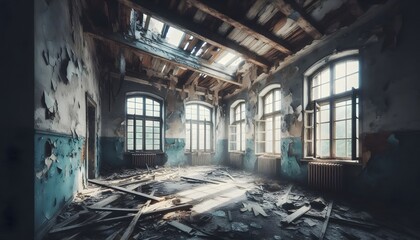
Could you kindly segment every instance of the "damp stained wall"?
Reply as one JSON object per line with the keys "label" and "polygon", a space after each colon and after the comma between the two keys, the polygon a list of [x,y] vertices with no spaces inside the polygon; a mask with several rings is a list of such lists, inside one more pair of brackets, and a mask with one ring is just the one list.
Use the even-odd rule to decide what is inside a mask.
{"label": "damp stained wall", "polygon": [[[336,52],[354,49],[359,49],[361,86],[361,126],[362,158],[360,165],[345,165],[345,184],[352,193],[367,196],[377,196],[404,201],[414,201],[409,195],[420,196],[420,190],[414,186],[420,184],[420,162],[415,160],[420,144],[418,140],[420,136],[420,108],[416,106],[420,101],[420,73],[418,69],[420,60],[412,54],[420,53],[420,34],[415,30],[420,18],[415,9],[409,6],[409,1],[389,1],[376,16],[370,14],[352,26],[341,30],[329,37],[323,43],[308,49],[278,71],[255,83],[248,84],[247,88],[225,101],[228,108],[236,99],[244,99],[246,103],[247,119],[247,147],[244,160],[244,169],[254,170],[257,157],[254,152],[255,140],[254,133],[255,115],[258,111],[258,93],[265,87],[273,83],[280,84],[282,96],[281,167],[278,172],[284,177],[306,182],[307,164],[301,161],[302,155],[302,112],[306,107],[304,100],[304,74],[307,69],[321,59]],[[253,82],[256,78],[243,81]]]}
{"label": "damp stained wall", "polygon": [[[49,222],[62,208],[67,202],[71,201],[75,193],[83,188],[83,180],[86,174],[85,164],[86,116],[86,95],[90,96],[96,104],[96,110],[95,123],[96,133],[95,140],[100,137],[100,110],[101,101],[99,97],[99,71],[96,61],[93,42],[84,36],[80,21],[83,10],[83,2],[78,0],[74,1],[54,1],[36,0],[34,15],[34,73],[35,79],[34,90],[34,125],[35,133],[34,138],[35,154],[34,158],[35,220],[35,234],[39,237]],[[99,159],[95,159],[96,175],[99,163]]]}
{"label": "damp stained wall", "polygon": [[[191,100],[206,100],[203,96],[187,97],[176,91],[168,90],[164,88],[146,85],[128,81],[123,81],[119,91],[119,79],[109,79],[112,84],[106,84],[102,96],[102,135],[100,139],[101,145],[101,160],[105,168],[118,168],[130,167],[130,162],[125,149],[125,129],[126,97],[127,93],[150,93],[162,98],[164,106],[164,139],[163,144],[164,156],[160,164],[167,166],[182,166],[191,164],[191,154],[185,153],[185,104]],[[212,159],[212,164],[219,164],[225,161],[227,153],[227,136],[224,131],[225,127],[225,112],[223,106],[217,106],[213,108],[215,116],[214,130],[215,136],[214,144],[215,148]],[[110,85],[114,94],[108,94]]]}

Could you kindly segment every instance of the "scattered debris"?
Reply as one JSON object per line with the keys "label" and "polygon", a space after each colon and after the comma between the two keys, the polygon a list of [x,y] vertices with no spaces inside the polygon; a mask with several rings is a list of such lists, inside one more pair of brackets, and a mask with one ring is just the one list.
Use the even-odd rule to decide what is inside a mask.
{"label": "scattered debris", "polygon": [[283,220],[281,221],[288,224],[289,224],[294,221],[298,218],[302,216],[304,214],[311,209],[311,206],[308,204],[306,204],[300,208],[296,211],[287,217]]}
{"label": "scattered debris", "polygon": [[241,222],[232,222],[231,225],[232,231],[241,232],[248,232],[249,230],[249,229],[248,225],[245,224]]}
{"label": "scattered debris", "polygon": [[261,225],[254,222],[251,222],[250,225],[251,227],[259,229],[262,229],[262,226]]}
{"label": "scattered debris", "polygon": [[191,235],[191,233],[192,233],[194,229],[192,229],[192,228],[177,221],[172,221],[167,223],[169,224],[169,225],[174,227],[182,231],[183,232],[184,232]]}
{"label": "scattered debris", "polygon": [[217,211],[211,213],[213,214],[211,215],[221,217],[226,217],[226,213],[224,211],[220,210]]}
{"label": "scattered debris", "polygon": [[326,206],[325,200],[322,198],[317,198],[312,201],[311,202],[311,207],[319,211],[322,211]]}
{"label": "scattered debris", "polygon": [[312,227],[316,225],[316,223],[310,219],[306,218],[305,217],[304,222],[310,226],[311,227]]}

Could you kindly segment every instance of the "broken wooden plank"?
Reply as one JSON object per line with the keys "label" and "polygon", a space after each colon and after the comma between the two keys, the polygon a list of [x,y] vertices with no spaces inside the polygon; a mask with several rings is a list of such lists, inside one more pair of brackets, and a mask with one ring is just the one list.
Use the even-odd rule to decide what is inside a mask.
{"label": "broken wooden plank", "polygon": [[[117,200],[121,197],[121,194],[116,194],[112,195],[90,206],[93,207],[103,207],[110,204],[111,203]],[[89,206],[88,207],[89,209]]]}
{"label": "broken wooden plank", "polygon": [[214,184],[218,184],[220,183],[215,181],[209,180],[207,180],[194,178],[181,176],[182,179],[196,181],[210,183]]}
{"label": "broken wooden plank", "polygon": [[114,240],[117,236],[123,229],[122,227],[116,231],[106,238],[105,240]]}
{"label": "broken wooden plank", "polygon": [[75,214],[76,215],[73,215],[59,223],[55,225],[54,225],[53,229],[56,228],[60,228],[67,225],[76,220],[82,215],[83,215],[89,212],[89,211],[84,210],[80,212]]}
{"label": "broken wooden plank", "polygon": [[[369,230],[380,227],[378,225],[366,222],[364,222],[348,219],[333,217],[335,216],[330,216],[329,222],[330,221],[338,224],[342,224],[357,227]],[[306,217],[310,217],[316,219],[323,220],[326,218],[322,216],[321,216],[308,212],[303,215]]]}
{"label": "broken wooden plank", "polygon": [[252,204],[251,206],[255,216],[258,216],[260,214],[265,217],[269,217],[268,216],[264,210],[262,209],[260,205],[256,204]]}
{"label": "broken wooden plank", "polygon": [[327,212],[325,218],[325,220],[323,226],[321,230],[321,233],[319,237],[320,240],[323,240],[325,235],[328,224],[330,217],[333,205],[333,201],[331,201],[328,206]]}
{"label": "broken wooden plank", "polygon": [[300,208],[293,213],[287,216],[282,222],[289,224],[295,220],[300,217],[311,209],[311,206],[308,204],[306,204]]}
{"label": "broken wooden plank", "polygon": [[[156,214],[160,214],[175,211],[180,210],[184,210],[192,208],[192,205],[190,204],[181,204],[183,205],[179,205],[165,208],[159,209],[157,209],[153,211],[148,211],[143,213],[143,216],[147,216]],[[107,208],[103,207],[105,208],[90,208],[91,210],[98,211],[108,211],[112,212],[131,213],[137,213],[138,211],[138,209],[123,208]]]}
{"label": "broken wooden plank", "polygon": [[[151,202],[151,200],[148,200],[136,214],[133,218],[123,235],[120,239],[121,240],[126,240],[130,238],[130,237],[133,232],[134,228],[138,221],[140,217],[144,212],[147,207],[148,207]],[[153,196],[155,191],[154,189],[153,192],[149,195]]]}
{"label": "broken wooden plank", "polygon": [[289,193],[290,193],[293,186],[293,184],[290,184],[286,191],[286,193],[277,201],[276,205],[277,207],[281,207],[286,201],[287,203]]}
{"label": "broken wooden plank", "polygon": [[69,226],[66,226],[61,228],[53,229],[48,233],[53,234],[54,234],[71,231],[85,229],[102,224],[114,223],[115,222],[127,221],[131,219],[135,215],[126,215],[128,216],[123,216],[111,218],[104,219],[90,222],[91,223],[81,223]]}
{"label": "broken wooden plank", "polygon": [[231,222],[232,222],[232,217],[231,212],[229,209],[227,212],[228,217],[228,221]]}
{"label": "broken wooden plank", "polygon": [[146,179],[142,179],[133,181],[129,181],[125,182],[125,181],[118,184],[116,186],[122,187],[133,184],[140,183],[145,183],[150,182],[154,179],[150,178],[144,178]]}
{"label": "broken wooden plank", "polygon": [[169,224],[169,225],[174,227],[182,231],[183,232],[184,232],[191,235],[191,234],[194,229],[188,226],[177,221],[172,221],[167,223]]}
{"label": "broken wooden plank", "polygon": [[100,186],[110,188],[119,191],[137,196],[148,199],[156,201],[162,201],[163,199],[164,198],[153,196],[146,194],[138,192],[124,188],[116,186],[112,186],[101,182],[96,180],[88,180],[89,183],[92,183]]}

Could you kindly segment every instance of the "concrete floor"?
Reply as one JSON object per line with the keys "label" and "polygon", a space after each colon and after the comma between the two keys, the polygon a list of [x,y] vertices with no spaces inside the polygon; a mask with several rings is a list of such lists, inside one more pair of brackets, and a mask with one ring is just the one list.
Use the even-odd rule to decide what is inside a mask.
{"label": "concrete floor", "polygon": [[[150,173],[144,170],[126,170],[103,177],[99,180],[112,185],[124,184],[128,188],[133,181],[145,180],[136,190],[148,194],[154,191],[154,195],[165,197],[163,201],[152,203],[146,211],[173,206],[175,202],[193,204],[191,211],[180,211],[144,218],[139,221],[130,239],[289,239],[318,239],[320,235],[329,202],[333,201],[330,221],[327,226],[324,239],[418,239],[417,229],[409,219],[384,211],[376,209],[365,209],[343,195],[327,195],[288,182],[271,179],[242,171],[216,166],[197,166],[193,167],[153,169]],[[94,218],[107,212],[92,212],[87,207],[119,192],[90,184],[87,188],[76,196],[74,200],[60,215],[58,223],[64,221],[79,212],[88,210],[87,216]],[[69,231],[48,235],[45,239],[119,239],[130,222],[126,221]],[[317,210],[313,208],[290,224],[281,223],[285,218],[304,205],[320,197],[324,200],[325,206]],[[145,200],[136,198],[129,194],[122,194],[121,198],[106,207],[137,209]],[[183,232],[167,223],[172,221],[176,221],[195,229],[187,233]],[[213,183],[186,181],[183,177],[206,179]],[[275,205],[290,188],[286,203],[279,206]],[[85,221],[81,217],[65,226],[70,226]],[[260,207],[267,216],[255,212],[253,206]],[[103,219],[122,215],[114,212]],[[356,222],[359,224],[349,224],[349,220]]]}

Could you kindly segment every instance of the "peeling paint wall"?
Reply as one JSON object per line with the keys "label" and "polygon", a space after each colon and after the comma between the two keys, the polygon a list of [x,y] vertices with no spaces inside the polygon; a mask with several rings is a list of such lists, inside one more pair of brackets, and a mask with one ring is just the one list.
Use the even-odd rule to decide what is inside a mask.
{"label": "peeling paint wall", "polygon": [[[420,52],[420,35],[416,29],[415,23],[420,21],[419,15],[409,5],[408,1],[402,1],[400,7],[389,4],[386,12],[364,23],[340,30],[337,35],[329,38],[322,44],[288,64],[279,71],[257,82],[253,79],[244,79],[252,84],[242,91],[225,101],[228,108],[237,98],[246,100],[247,144],[244,162],[245,169],[254,171],[256,158],[254,151],[255,142],[254,137],[254,129],[258,95],[263,88],[272,83],[277,83],[281,84],[282,104],[282,126],[281,167],[280,172],[282,176],[300,181],[306,182],[307,172],[307,164],[300,161],[302,157],[302,112],[306,107],[303,99],[304,73],[308,68],[319,60],[337,51],[352,49],[358,49],[360,53],[361,95],[361,136],[363,151],[362,164],[367,167],[362,170],[362,166],[345,166],[346,178],[346,185],[356,193],[368,195],[379,185],[379,195],[389,197],[393,194],[409,199],[406,193],[416,184],[420,184],[420,173],[409,169],[420,169],[420,162],[407,160],[415,156],[415,149],[419,149],[418,133],[420,129],[420,108],[415,104],[420,103],[420,73],[418,69],[420,60],[412,54]],[[387,137],[380,146],[385,149],[379,153],[371,150],[370,137],[377,141],[384,133]],[[394,181],[390,188],[386,188],[389,181]],[[395,144],[387,144],[392,140]],[[398,191],[408,191],[402,194]],[[420,195],[417,190],[416,195]]]}
{"label": "peeling paint wall", "polygon": [[[95,139],[99,139],[101,126],[99,119],[101,102],[99,96],[99,72],[96,62],[93,41],[84,37],[80,21],[83,10],[83,1],[55,1],[35,0],[34,55],[35,83],[34,100],[35,156],[35,231],[39,233],[45,225],[64,205],[66,201],[71,200],[76,191],[81,189],[85,173],[84,164],[84,147],[86,135],[86,93],[96,102],[96,134]],[[48,142],[54,145],[51,149],[44,146]],[[51,154],[46,150],[52,150]],[[97,166],[100,162],[96,160]]]}

